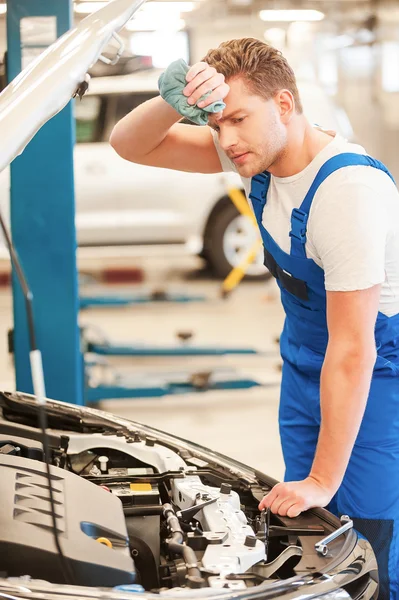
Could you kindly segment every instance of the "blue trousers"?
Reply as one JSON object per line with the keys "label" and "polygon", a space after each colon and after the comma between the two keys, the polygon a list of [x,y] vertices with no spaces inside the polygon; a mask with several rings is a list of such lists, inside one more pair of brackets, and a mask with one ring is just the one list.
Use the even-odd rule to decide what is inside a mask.
{"label": "blue trousers", "polygon": [[[399,381],[397,375],[388,369],[373,377],[369,398],[363,420],[342,484],[328,508],[338,516],[346,514],[353,518],[355,529],[370,541],[377,558],[380,583],[379,600],[399,600]],[[286,469],[285,481],[295,481],[305,479],[309,474],[314,457],[319,433],[320,421],[320,374],[316,372],[305,374],[286,361],[284,365],[279,415],[280,433]]]}

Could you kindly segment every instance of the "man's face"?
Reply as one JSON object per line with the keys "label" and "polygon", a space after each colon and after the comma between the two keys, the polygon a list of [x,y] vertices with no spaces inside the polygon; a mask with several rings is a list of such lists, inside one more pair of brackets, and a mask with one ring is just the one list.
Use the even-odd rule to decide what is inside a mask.
{"label": "man's face", "polygon": [[213,114],[209,119],[209,125],[218,132],[220,145],[227,155],[233,162],[240,175],[249,178],[268,169],[283,153],[287,142],[287,133],[285,125],[281,121],[278,105],[273,98],[268,100],[249,91],[242,78],[236,78],[227,82],[231,90],[225,99],[226,107],[222,114],[222,119]]}

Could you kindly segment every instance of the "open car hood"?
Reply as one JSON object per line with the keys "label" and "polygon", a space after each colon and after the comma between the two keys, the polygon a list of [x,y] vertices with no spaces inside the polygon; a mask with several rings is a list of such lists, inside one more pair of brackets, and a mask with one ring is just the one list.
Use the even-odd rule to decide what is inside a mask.
{"label": "open car hood", "polygon": [[63,109],[71,99],[77,88],[85,79],[86,73],[97,60],[111,39],[113,34],[118,33],[146,0],[114,0],[101,9],[82,20],[78,26],[68,31],[39,56],[10,83],[0,95],[0,129],[2,133],[0,141],[0,171],[7,167],[15,157],[19,155],[37,132],[47,121]]}

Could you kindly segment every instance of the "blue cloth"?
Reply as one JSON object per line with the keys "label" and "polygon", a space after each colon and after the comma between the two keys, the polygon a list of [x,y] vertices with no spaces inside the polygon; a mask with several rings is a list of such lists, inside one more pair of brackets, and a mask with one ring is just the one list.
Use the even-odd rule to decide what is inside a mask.
{"label": "blue cloth", "polygon": [[[311,259],[307,259],[305,246],[308,216],[315,193],[323,181],[333,172],[350,165],[362,165],[381,170],[391,177],[384,165],[370,157],[357,154],[343,153],[330,159],[322,166],[300,208],[293,210],[291,221],[291,249],[289,255],[281,249],[261,223],[271,175],[266,173],[253,177],[250,196],[264,245],[266,262],[277,279],[286,316],[281,342],[281,353],[284,360],[279,415],[280,434],[286,468],[285,481],[302,480],[309,475],[314,457],[320,428],[320,376],[328,341],[324,271]],[[375,337],[378,356],[375,364],[367,406],[342,484],[328,508],[338,516],[346,514],[353,518],[356,529],[371,542],[378,561],[380,584],[379,600],[396,600],[399,596],[399,314],[389,317],[379,312],[375,327]]]}
{"label": "blue cloth", "polygon": [[171,63],[164,73],[160,76],[158,84],[161,97],[167,102],[179,113],[184,117],[199,125],[207,125],[209,114],[219,112],[225,109],[226,106],[224,102],[220,100],[204,108],[197,107],[198,102],[207,98],[211,92],[207,93],[198,100],[197,104],[193,105],[188,104],[187,97],[183,95],[183,90],[188,83],[186,79],[186,75],[189,70],[187,63],[182,58]]}

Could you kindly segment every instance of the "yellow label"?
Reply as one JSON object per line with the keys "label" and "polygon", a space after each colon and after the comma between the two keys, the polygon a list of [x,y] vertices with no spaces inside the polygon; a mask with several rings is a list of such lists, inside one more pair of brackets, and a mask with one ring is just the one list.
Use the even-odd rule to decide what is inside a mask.
{"label": "yellow label", "polygon": [[138,492],[145,492],[152,491],[152,485],[148,483],[133,483],[135,484],[130,484],[130,487],[131,491]]}

